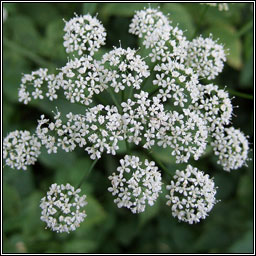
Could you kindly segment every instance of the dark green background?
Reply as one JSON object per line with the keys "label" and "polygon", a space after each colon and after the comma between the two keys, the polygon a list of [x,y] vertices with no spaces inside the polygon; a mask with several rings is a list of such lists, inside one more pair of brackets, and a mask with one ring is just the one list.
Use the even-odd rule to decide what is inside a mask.
{"label": "dark green background", "polygon": [[[52,183],[70,183],[76,186],[92,162],[85,152],[79,149],[71,153],[65,153],[60,150],[56,156],[42,152],[38,162],[26,171],[11,170],[7,167],[3,168],[3,252],[44,253],[249,253],[253,251],[253,161],[248,161],[248,166],[229,173],[225,172],[217,165],[211,149],[197,162],[191,163],[213,176],[218,187],[217,198],[221,200],[210,213],[208,218],[195,225],[180,223],[171,216],[171,210],[165,205],[164,190],[154,207],[147,208],[145,213],[134,215],[127,209],[118,209],[113,202],[113,197],[107,190],[109,183],[107,178],[116,168],[125,151],[121,148],[117,157],[105,155],[100,160],[82,188],[83,192],[89,197],[86,209],[88,216],[80,228],[70,234],[57,234],[44,229],[45,225],[40,220],[39,202]],[[107,45],[99,51],[98,56],[121,42],[123,47],[139,47],[140,43],[135,36],[129,34],[128,29],[134,10],[143,9],[147,4],[137,3],[42,3],[38,4],[16,3],[5,3],[5,7],[8,11],[8,18],[3,25],[3,135],[17,129],[34,130],[41,113],[51,116],[56,104],[48,101],[38,101],[26,106],[18,102],[18,88],[22,73],[28,73],[41,67],[47,67],[52,71],[66,63],[67,59],[62,40],[64,23],[62,19],[68,20],[75,14],[98,13],[98,17],[103,23],[107,31]],[[229,4],[229,12],[219,12],[217,8],[209,7],[202,18],[206,5],[190,4],[166,3],[168,4],[151,4],[151,8],[159,5],[165,14],[169,13],[174,25],[178,23],[180,28],[184,29],[187,37],[191,39],[194,34],[208,35],[210,33],[229,49],[228,59],[223,72],[213,82],[229,90],[231,97],[238,95],[232,101],[234,106],[240,106],[234,109],[233,125],[250,136],[249,142],[253,143],[253,102],[252,97],[254,89],[253,82],[253,20],[252,3]],[[178,168],[167,151],[156,152],[155,157],[161,159],[172,172]],[[57,105],[64,114],[69,111],[82,112],[82,108],[60,100]],[[170,178],[164,172],[163,177],[164,183],[169,182]],[[107,99],[101,95],[102,102]],[[253,157],[252,149],[249,158]]]}

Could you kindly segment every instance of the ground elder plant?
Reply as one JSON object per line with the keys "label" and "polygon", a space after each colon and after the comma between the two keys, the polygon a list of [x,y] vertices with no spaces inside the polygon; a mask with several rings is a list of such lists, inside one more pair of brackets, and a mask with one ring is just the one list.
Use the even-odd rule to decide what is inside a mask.
{"label": "ground elder plant", "polygon": [[[140,56],[140,50],[128,48],[116,47],[96,59],[94,54],[105,44],[107,33],[101,22],[89,14],[75,17],[68,21],[64,21],[64,46],[69,56],[66,63],[52,74],[44,66],[28,74],[23,74],[18,93],[19,101],[24,104],[29,104],[33,101],[47,99],[53,103],[61,98],[73,104],[83,105],[84,110],[83,114],[70,112],[64,115],[58,108],[52,109],[53,118],[46,117],[43,113],[35,122],[36,129],[32,131],[12,131],[3,139],[3,156],[6,165],[14,169],[26,170],[28,166],[35,164],[43,147],[50,154],[58,154],[59,150],[63,150],[67,153],[73,151],[78,147],[84,149],[84,154],[89,156],[93,161],[88,171],[92,171],[96,163],[105,153],[117,158],[120,164],[107,179],[109,183],[108,191],[113,195],[113,200],[117,207],[128,208],[133,214],[139,214],[155,204],[163,190],[163,185],[167,188],[166,203],[173,217],[180,221],[192,224],[197,223],[206,218],[218,200],[216,196],[217,192],[213,177],[191,165],[191,159],[197,162],[204,154],[208,146],[212,147],[214,155],[224,171],[231,171],[246,165],[249,148],[247,137],[239,129],[232,127],[232,103],[227,91],[221,89],[213,81],[223,70],[227,49],[212,38],[211,34],[207,37],[199,36],[189,40],[177,26],[172,26],[171,16],[166,16],[157,9],[147,9],[136,11],[130,23],[129,32],[141,40],[148,53],[146,57]],[[39,204],[42,210],[41,219],[49,229],[61,233],[74,231],[87,218],[84,208],[87,204],[85,195],[79,196],[84,179],[78,184],[52,184]],[[171,150],[169,158],[188,167],[176,171],[173,176],[157,158],[150,158],[155,147]],[[106,104],[98,101],[97,94],[107,93],[114,104]],[[124,155],[119,152],[121,142],[127,147]],[[171,177],[167,180],[161,178],[166,170]],[[145,88],[145,81],[151,81],[151,89]]]}

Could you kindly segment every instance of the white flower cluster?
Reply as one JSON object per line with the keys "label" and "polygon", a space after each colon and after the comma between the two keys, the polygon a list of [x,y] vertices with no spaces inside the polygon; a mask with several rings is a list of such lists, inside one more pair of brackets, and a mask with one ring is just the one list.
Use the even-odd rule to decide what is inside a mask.
{"label": "white flower cluster", "polygon": [[205,219],[217,201],[215,198],[216,190],[215,185],[212,179],[210,179],[208,175],[194,167],[188,165],[185,171],[176,170],[176,173],[173,178],[170,185],[167,186],[167,190],[170,190],[170,194],[166,196],[167,200],[167,205],[171,207],[173,217],[177,218],[181,221],[187,222],[190,224],[200,222],[201,219]]}
{"label": "white flower cluster", "polygon": [[153,46],[160,40],[167,40],[169,39],[169,35],[171,28],[167,17],[163,15],[163,13],[155,9],[147,8],[149,9],[138,11],[137,10],[134,16],[130,25],[129,32],[135,35],[138,35],[141,39],[144,35],[145,40],[143,41],[143,45],[145,45],[147,49],[148,48]]}
{"label": "white flower cluster", "polygon": [[218,10],[221,11],[228,11],[229,9],[228,3],[199,3],[201,4],[210,5],[208,6],[214,7],[218,7]]}
{"label": "white flower cluster", "polygon": [[139,213],[144,211],[147,204],[151,206],[153,205],[158,196],[161,191],[161,175],[157,167],[154,162],[150,162],[146,159],[143,164],[140,160],[139,157],[135,156],[126,155],[123,159],[120,160],[120,165],[117,169],[117,173],[113,173],[109,178],[112,186],[107,189],[117,198],[114,201],[119,208],[124,207],[128,208],[134,213]]}
{"label": "white flower cluster", "polygon": [[239,129],[235,129],[234,127],[230,127],[223,130],[216,131],[214,136],[214,140],[212,143],[215,155],[219,158],[217,163],[221,165],[225,171],[229,171],[237,169],[242,167],[246,162],[248,156],[249,146],[248,141],[246,137]]}
{"label": "white flower cluster", "polygon": [[[143,58],[132,48],[115,47],[96,60],[92,55],[105,43],[106,31],[99,21],[88,14],[83,16],[76,16],[65,24],[64,45],[68,53],[75,54],[56,74],[49,74],[47,69],[40,69],[29,74],[23,75],[19,92],[19,101],[28,104],[31,100],[48,98],[52,101],[58,98],[57,93],[64,91],[64,95],[68,101],[86,106],[84,114],[69,113],[63,116],[58,110],[51,119],[41,115],[34,136],[26,131],[16,131],[9,134],[4,140],[4,159],[11,168],[26,169],[28,165],[34,164],[40,153],[41,144],[46,147],[48,154],[57,153],[60,148],[69,153],[77,147],[84,148],[92,160],[97,160],[105,153],[115,155],[119,149],[121,140],[127,144],[131,143],[149,150],[153,147],[171,148],[171,157],[175,157],[176,163],[187,163],[191,159],[197,160],[204,154],[208,142],[213,138],[212,147],[225,171],[239,168],[246,163],[249,148],[247,139],[242,132],[232,127],[226,128],[231,122],[233,108],[227,92],[212,83],[202,84],[200,78],[213,79],[222,71],[226,59],[223,46],[214,41],[211,36],[207,38],[199,37],[189,41],[177,27],[172,27],[169,19],[158,10],[149,8],[135,13],[130,26],[129,32],[140,37],[144,46],[148,49],[148,58]],[[118,207],[127,207],[134,213],[143,212],[147,204],[153,206],[161,190],[161,175],[154,163],[147,160],[141,161],[139,157],[132,155],[125,155],[116,171],[109,178],[111,185],[108,190],[116,197],[114,201]],[[213,181],[208,175],[189,165],[184,171],[177,170],[171,185],[167,186],[170,191],[167,204],[171,206],[173,216],[190,224],[198,222],[206,217],[216,202],[215,196],[216,190]],[[42,215],[41,219],[47,223],[47,227],[58,232],[69,232],[76,229],[87,215],[79,209],[86,205],[85,196],[79,196],[80,189],[76,190],[70,185],[61,185],[53,184],[46,196],[41,200]],[[97,95],[104,91],[110,95],[116,106],[96,104]],[[144,89],[144,85],[151,85],[151,88]],[[134,89],[138,90],[133,94]]]}
{"label": "white flower cluster", "polygon": [[58,110],[54,117],[54,122],[50,122],[50,120],[46,119],[44,115],[42,115],[40,120],[38,120],[38,125],[36,129],[36,136],[40,139],[41,143],[45,146],[49,154],[53,153],[57,153],[57,148],[62,148],[64,151],[69,152],[73,151],[77,146],[82,147],[87,144],[85,137],[89,132],[88,126],[85,121],[85,116],[77,114],[75,115],[70,112],[66,117],[68,121],[64,123],[61,118],[61,114]]}
{"label": "white flower cluster", "polygon": [[92,56],[101,46],[105,44],[106,34],[105,29],[99,20],[95,17],[93,17],[89,14],[81,16],[77,16],[73,18],[67,22],[65,20],[65,24],[64,31],[65,32],[64,39],[64,45],[67,53],[78,53],[79,56],[83,54],[88,53]]}
{"label": "white flower cluster", "polygon": [[66,232],[68,233],[77,229],[84,220],[87,215],[82,208],[87,205],[86,195],[80,196],[79,194],[82,189],[76,189],[69,184],[63,185],[64,184],[58,185],[55,183],[50,186],[47,196],[42,198],[41,201],[40,206],[42,210],[41,213],[41,220],[47,224],[46,228],[50,228],[52,231],[56,231],[58,233]]}
{"label": "white flower cluster", "polygon": [[204,120],[201,118],[194,112],[192,112],[187,109],[183,109],[181,115],[176,111],[166,111],[157,96],[150,100],[147,92],[141,91],[140,95],[135,93],[134,97],[138,100],[134,101],[130,99],[126,102],[122,102],[124,124],[123,128],[124,134],[124,138],[131,142],[135,143],[137,145],[141,142],[144,148],[149,149],[156,144],[161,147],[166,148],[167,146],[173,149],[172,155],[176,157],[176,163],[187,162],[192,155],[196,161],[202,155],[206,147],[208,135]]}
{"label": "white flower cluster", "polygon": [[136,55],[136,51],[129,48],[125,49],[118,47],[120,48],[115,48],[111,51],[103,55],[102,60],[102,64],[106,67],[105,74],[105,84],[106,84],[114,88],[114,90],[116,93],[127,88],[131,86],[136,89],[140,89],[140,86],[144,78],[149,77],[150,73],[146,64],[139,55]]}
{"label": "white flower cluster", "polygon": [[194,39],[188,44],[187,53],[186,65],[192,68],[193,70],[199,77],[208,79],[209,80],[216,78],[219,73],[221,73],[224,67],[224,62],[226,61],[226,57],[223,45],[219,44],[212,39],[211,33],[209,38],[204,38],[200,36]]}
{"label": "white flower cluster", "polygon": [[[30,74],[24,74],[21,80],[21,84],[18,93],[19,101],[25,104],[28,104],[32,99],[44,99],[44,96],[48,98],[52,101],[57,99],[57,91],[59,88],[59,86],[56,79],[54,74],[48,74],[48,70],[46,67],[45,69],[41,68],[39,70],[35,71],[34,71]],[[45,86],[47,83],[47,91],[45,90]]]}
{"label": "white flower cluster", "polygon": [[10,133],[4,138],[3,143],[3,159],[5,159],[5,163],[9,166],[14,169],[21,169],[26,170],[28,165],[32,165],[36,162],[37,158],[40,154],[40,152],[41,144],[37,137],[33,134],[31,135],[29,131],[19,131],[17,130]]}
{"label": "white flower cluster", "polygon": [[100,104],[86,110],[85,115],[77,114],[75,115],[71,112],[66,115],[67,122],[63,122],[59,110],[54,116],[54,121],[52,122],[43,115],[41,117],[38,121],[38,125],[36,131],[37,136],[48,151],[48,153],[57,153],[58,147],[67,152],[73,151],[77,146],[82,147],[86,146],[88,142],[91,145],[85,148],[85,149],[93,160],[97,158],[99,159],[104,151],[109,154],[115,155],[117,150],[119,149],[118,144],[119,141],[123,140],[122,131],[122,118],[115,106],[104,106]]}
{"label": "white flower cluster", "polygon": [[57,82],[64,90],[64,94],[67,100],[68,100],[72,103],[80,103],[86,105],[92,104],[92,98],[94,94],[98,94],[103,91],[106,87],[104,83],[104,68],[99,61],[94,60],[91,56],[84,55],[80,58],[75,58],[69,61],[65,66],[61,68],[61,71],[57,77]]}
{"label": "white flower cluster", "polygon": [[122,118],[115,106],[104,106],[100,104],[87,110],[85,117],[86,117],[86,121],[90,127],[90,132],[88,136],[88,140],[92,145],[86,148],[86,150],[90,156],[93,160],[97,158],[99,159],[104,151],[108,154],[116,155],[116,150],[119,150],[118,143],[119,141],[123,140],[122,132],[121,127],[122,129]]}
{"label": "white flower cluster", "polygon": [[142,44],[146,46],[146,48],[151,48],[152,52],[148,56],[151,57],[151,61],[154,62],[157,60],[164,60],[168,57],[175,57],[183,62],[186,56],[186,49],[188,42],[183,35],[183,31],[175,27],[175,28],[170,25],[171,23],[167,17],[162,14],[164,13],[154,9],[149,8],[136,12],[134,16],[130,25],[129,32],[142,38],[143,38]]}
{"label": "white flower cluster", "polygon": [[189,105],[195,101],[199,96],[199,89],[198,91],[199,85],[198,76],[192,72],[192,68],[188,68],[183,64],[178,62],[168,57],[164,63],[158,64],[153,68],[156,73],[155,80],[153,80],[153,84],[160,87],[157,97],[161,99],[164,102],[171,102],[174,106],[178,106],[182,108]]}
{"label": "white flower cluster", "polygon": [[226,125],[230,125],[233,109],[233,107],[230,99],[228,93],[223,90],[224,89],[219,89],[217,85],[212,84],[209,84],[201,86],[203,85],[198,86],[199,92],[197,99],[195,97],[195,104],[191,104],[189,107],[191,111],[195,111],[200,117],[207,121],[207,127],[210,132],[214,133],[215,130],[220,128],[221,129]]}

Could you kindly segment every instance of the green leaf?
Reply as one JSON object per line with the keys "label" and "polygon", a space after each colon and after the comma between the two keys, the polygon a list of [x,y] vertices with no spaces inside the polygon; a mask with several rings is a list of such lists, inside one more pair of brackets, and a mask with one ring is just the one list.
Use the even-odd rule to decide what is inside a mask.
{"label": "green leaf", "polygon": [[19,8],[23,10],[21,11],[24,13],[33,20],[36,24],[37,25],[41,26],[43,29],[54,20],[62,18],[56,8],[52,3],[40,3],[40,8],[38,4],[39,3],[19,3]]}
{"label": "green leaf", "polygon": [[[130,17],[134,15],[135,13],[135,11],[145,9],[143,8],[148,6],[148,5],[144,3],[107,3],[109,4],[105,4],[101,10],[100,15],[101,18],[106,21],[109,17],[113,15],[126,17]],[[160,5],[159,4],[150,3],[151,8],[155,8]]]}
{"label": "green leaf", "polygon": [[219,43],[223,44],[225,49],[228,53],[227,58],[227,63],[232,67],[239,70],[241,69],[243,64],[242,61],[242,45],[240,40],[237,36],[237,32],[233,26],[226,24],[223,24],[219,25],[215,25],[211,27],[205,32],[204,33],[205,36],[209,36],[209,34],[213,34],[213,39],[215,40],[219,39],[218,43]]}
{"label": "green leaf", "polygon": [[64,166],[67,168],[69,167],[72,168],[72,166],[76,158],[75,154],[72,152],[66,152],[61,149],[60,148],[56,154],[48,154],[46,149],[43,146],[41,149],[41,153],[38,159],[41,163],[48,167],[53,168],[60,168]]}
{"label": "green leaf", "polygon": [[139,223],[140,227],[142,227],[148,222],[152,219],[158,214],[160,206],[160,203],[158,199],[153,206],[147,206],[144,212],[140,213],[139,216]]}
{"label": "green leaf", "polygon": [[246,207],[250,210],[252,210],[253,200],[253,180],[247,175],[243,175],[240,179],[237,192],[238,194],[238,198],[240,201],[242,206],[243,204],[245,208]]}
{"label": "green leaf", "polygon": [[[66,184],[67,182],[71,184],[76,187],[80,182],[81,180],[88,171],[92,163],[92,159],[91,161],[88,156],[84,158],[76,158],[71,165],[66,166],[66,165],[59,166],[56,171],[55,179],[57,183],[62,184],[60,183]],[[86,184],[87,186],[82,186],[82,188],[85,187],[88,194],[88,186],[90,184]],[[93,169],[92,172],[94,171]]]}
{"label": "green leaf", "polygon": [[20,170],[16,170],[12,169],[8,166],[5,166],[3,170],[3,178],[4,182],[12,185],[17,191],[20,196],[25,197],[29,195],[34,189],[33,175],[31,166],[28,166],[28,168],[26,171]]}
{"label": "green leaf", "polygon": [[235,183],[231,176],[230,178],[230,173],[224,172],[219,172],[221,173],[216,173],[214,176],[214,181],[217,187],[218,187],[217,194],[217,198],[222,200],[225,199],[229,198],[234,192],[235,188]]}
{"label": "green leaf", "polygon": [[39,47],[41,39],[40,35],[35,27],[33,22],[32,21],[32,20],[25,16],[16,16],[8,18],[8,29],[11,31],[13,40],[19,45],[27,49],[32,52],[38,52]]}
{"label": "green leaf", "polygon": [[63,30],[64,26],[64,22],[60,19],[56,19],[58,20],[55,20],[50,23],[49,24],[46,29],[46,35],[41,42],[40,47],[40,54],[49,58],[56,62],[56,60],[60,60],[64,62],[67,58],[67,57],[64,46],[63,45],[63,37],[64,33]]}
{"label": "green leaf", "polygon": [[91,195],[87,195],[87,197],[86,199],[88,203],[85,207],[86,212],[87,216],[85,219],[86,220],[82,223],[81,224],[81,228],[76,231],[78,232],[85,232],[86,229],[88,233],[88,230],[93,228],[96,225],[103,222],[106,219],[107,215],[104,209],[97,199],[96,199]]}
{"label": "green leaf", "polygon": [[3,217],[6,219],[10,217],[18,216],[16,215],[19,213],[21,205],[21,200],[19,195],[18,192],[14,186],[11,186],[7,184],[3,184]]}
{"label": "green leaf", "polygon": [[3,93],[4,95],[3,100],[5,103],[5,97],[8,97],[8,99],[12,102],[18,102],[18,90],[21,80],[22,73],[24,73],[28,72],[29,68],[28,67],[28,60],[24,59],[22,55],[16,53],[16,52],[4,47],[3,63],[4,67],[3,78]]}
{"label": "green leaf", "polygon": [[74,239],[76,240],[72,240],[67,243],[64,243],[64,244],[63,252],[70,253],[84,253],[82,254],[94,252],[98,245],[97,241],[93,240],[83,239]]}
{"label": "green leaf", "polygon": [[33,235],[35,240],[35,237],[40,237],[42,232],[47,232],[48,234],[48,231],[44,230],[45,224],[40,219],[41,214],[40,201],[43,196],[46,196],[41,193],[37,191],[34,191],[23,203],[25,207],[23,208],[22,215],[23,219],[22,223],[23,227],[23,232],[25,236],[30,237],[32,240],[31,236]]}
{"label": "green leaf", "polygon": [[98,4],[96,3],[83,3],[83,13],[85,14],[90,13],[88,14],[94,15],[96,13],[97,7]]}
{"label": "green leaf", "polygon": [[253,236],[254,238],[253,230],[251,230],[247,232],[237,241],[228,249],[228,253],[234,253],[238,254],[247,253],[253,253],[254,251],[254,241]]}
{"label": "green leaf", "polygon": [[171,22],[172,20],[172,25],[174,26],[178,25],[179,29],[183,30],[186,33],[184,34],[190,38],[193,36],[195,28],[194,27],[193,21],[190,14],[184,6],[180,4],[176,3],[165,3],[161,8],[162,12],[167,15],[168,14],[170,14],[169,19]]}
{"label": "green leaf", "polygon": [[124,220],[120,220],[118,225],[115,230],[116,239],[123,245],[127,247],[139,232],[138,226],[137,225],[137,221],[134,220],[134,215],[133,215],[128,218]]}

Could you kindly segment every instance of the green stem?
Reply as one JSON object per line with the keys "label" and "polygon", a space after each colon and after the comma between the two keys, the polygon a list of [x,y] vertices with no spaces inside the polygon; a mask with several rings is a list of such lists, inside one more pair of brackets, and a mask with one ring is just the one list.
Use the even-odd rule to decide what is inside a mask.
{"label": "green stem", "polygon": [[253,95],[248,94],[244,93],[242,93],[229,89],[227,89],[229,93],[235,96],[246,99],[253,100]]}
{"label": "green stem", "polygon": [[124,90],[122,90],[121,93],[121,99],[123,103],[124,101]]}
{"label": "green stem", "polygon": [[226,90],[230,93],[229,94],[242,98],[246,99],[253,100],[253,95],[248,94],[239,92],[228,88],[223,86],[219,86],[221,89]]}
{"label": "green stem", "polygon": [[159,87],[158,87],[148,95],[150,96],[148,97],[152,97],[155,93],[159,91]]}
{"label": "green stem", "polygon": [[3,39],[3,43],[5,47],[7,47],[11,50],[15,52],[20,54],[29,59],[38,65],[42,67],[48,67],[54,70],[56,69],[56,66],[52,64],[52,63],[45,60],[36,54],[29,50],[17,44],[11,40],[8,39],[4,37]]}
{"label": "green stem", "polygon": [[130,149],[129,144],[127,140],[128,139],[125,139],[126,147],[127,152],[130,154]]}
{"label": "green stem", "polygon": [[133,86],[131,86],[128,97],[128,99],[131,99],[133,94]]}
{"label": "green stem", "polygon": [[115,96],[112,91],[111,88],[107,88],[107,90],[110,95],[116,106],[120,112],[121,113],[122,113],[122,109],[121,105],[120,105],[115,97]]}
{"label": "green stem", "polygon": [[239,37],[240,37],[249,31],[253,26],[253,21],[251,21],[249,22],[242,27],[237,33],[236,36]]}
{"label": "green stem", "polygon": [[85,181],[89,175],[92,170],[99,159],[95,159],[89,169],[85,174],[84,176],[77,187],[75,188],[77,189],[81,187],[81,186]]}
{"label": "green stem", "polygon": [[158,159],[153,155],[153,152],[148,151],[144,150],[144,151],[146,154],[147,155],[155,162],[156,162],[159,167],[168,174],[168,175],[173,176],[170,172],[166,166],[165,168],[165,165]]}

